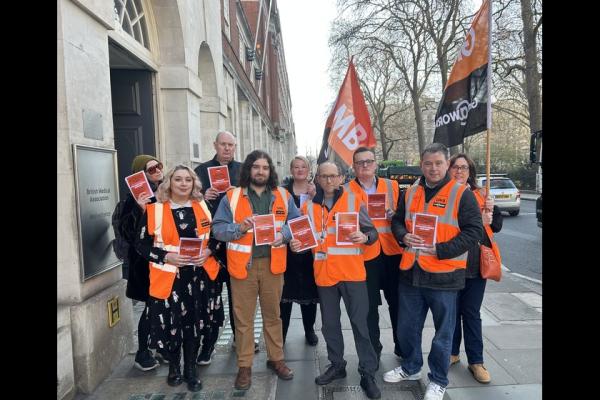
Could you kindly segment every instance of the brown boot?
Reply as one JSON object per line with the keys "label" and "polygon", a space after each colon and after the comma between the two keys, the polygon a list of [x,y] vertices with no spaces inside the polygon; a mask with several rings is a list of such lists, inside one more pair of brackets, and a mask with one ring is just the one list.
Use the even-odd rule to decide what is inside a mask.
{"label": "brown boot", "polygon": [[240,390],[246,390],[250,388],[251,384],[251,367],[239,367],[238,373],[235,381],[234,388]]}
{"label": "brown boot", "polygon": [[491,378],[489,373],[483,364],[472,364],[468,366],[468,368],[478,382],[483,383],[485,384],[490,382]]}
{"label": "brown boot", "polygon": [[275,371],[275,372],[280,379],[287,380],[291,380],[293,377],[293,372],[290,368],[286,366],[284,360],[274,361],[269,361],[271,360],[267,361],[267,367]]}

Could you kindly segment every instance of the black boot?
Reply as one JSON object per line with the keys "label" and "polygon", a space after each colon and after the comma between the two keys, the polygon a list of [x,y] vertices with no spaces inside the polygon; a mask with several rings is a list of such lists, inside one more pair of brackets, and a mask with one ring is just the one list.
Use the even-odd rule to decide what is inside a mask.
{"label": "black boot", "polygon": [[202,390],[202,385],[201,381],[197,378],[196,364],[196,360],[198,353],[198,344],[193,340],[186,340],[183,344],[184,366],[184,372],[183,379],[187,384],[188,390],[195,392]]}
{"label": "black boot", "polygon": [[370,375],[361,375],[360,385],[365,392],[368,398],[373,399],[377,399],[381,398],[381,392],[377,385],[374,377]]}
{"label": "black boot", "polygon": [[182,383],[182,379],[180,367],[181,351],[179,348],[176,353],[169,352],[169,371],[167,379],[168,386],[177,386]]}

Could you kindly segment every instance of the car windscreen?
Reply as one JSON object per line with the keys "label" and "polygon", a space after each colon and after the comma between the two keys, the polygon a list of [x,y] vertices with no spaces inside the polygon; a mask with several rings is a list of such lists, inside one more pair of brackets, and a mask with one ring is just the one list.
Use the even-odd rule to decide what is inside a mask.
{"label": "car windscreen", "polygon": [[[493,189],[512,189],[516,188],[516,187],[512,181],[508,179],[491,179],[490,188]],[[484,186],[486,185],[486,181],[487,180],[483,179],[481,185]]]}

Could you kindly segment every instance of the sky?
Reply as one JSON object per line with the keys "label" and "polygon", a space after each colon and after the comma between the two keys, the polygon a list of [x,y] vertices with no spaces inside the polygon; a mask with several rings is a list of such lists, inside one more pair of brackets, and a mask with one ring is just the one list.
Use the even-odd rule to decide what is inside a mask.
{"label": "sky", "polygon": [[[299,154],[306,155],[311,154],[317,156],[319,151],[325,123],[330,105],[335,99],[339,88],[330,88],[329,81],[328,68],[331,56],[328,42],[331,23],[337,15],[335,0],[278,0],[278,5],[292,105],[292,113],[295,127],[296,139]],[[475,11],[479,8],[482,0],[472,0]]]}
{"label": "sky", "polygon": [[305,155],[310,154],[316,155],[319,150],[329,106],[334,100],[339,88],[330,88],[327,68],[331,57],[328,42],[330,26],[336,15],[335,0],[278,0],[278,5],[292,105],[292,113],[295,127],[296,139],[299,154]]}

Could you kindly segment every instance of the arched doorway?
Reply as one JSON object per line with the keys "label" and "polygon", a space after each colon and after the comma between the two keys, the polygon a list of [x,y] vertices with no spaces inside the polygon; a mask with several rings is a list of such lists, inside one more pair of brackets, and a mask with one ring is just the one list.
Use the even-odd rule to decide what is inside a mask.
{"label": "arched doorway", "polygon": [[[200,110],[200,149],[199,156],[203,160],[209,160],[213,155],[213,148],[210,144],[213,140],[219,130],[219,118],[220,102],[218,92],[217,81],[212,54],[209,45],[204,41],[200,47],[198,59],[198,75],[202,82],[202,96],[199,102]],[[199,157],[195,154],[194,157]]]}

